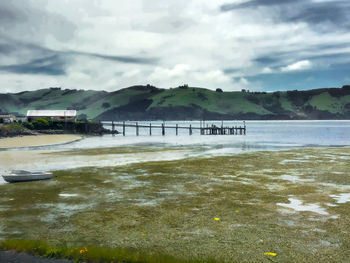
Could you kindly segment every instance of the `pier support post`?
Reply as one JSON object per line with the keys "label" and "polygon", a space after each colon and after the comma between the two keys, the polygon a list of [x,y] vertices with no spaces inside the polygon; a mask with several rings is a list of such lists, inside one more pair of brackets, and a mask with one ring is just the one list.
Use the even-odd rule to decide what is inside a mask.
{"label": "pier support post", "polygon": [[176,136],[178,136],[178,124],[176,124]]}
{"label": "pier support post", "polygon": [[125,121],[123,121],[123,136],[125,136]]}
{"label": "pier support post", "polygon": [[162,123],[162,135],[165,136],[165,130],[164,123]]}
{"label": "pier support post", "polygon": [[136,136],[139,136],[139,129],[138,122],[136,122]]}
{"label": "pier support post", "polygon": [[115,128],[114,121],[112,121],[112,135],[115,136]]}
{"label": "pier support post", "polygon": [[150,122],[149,129],[149,134],[151,137],[152,133],[152,126]]}
{"label": "pier support post", "polygon": [[189,130],[189,135],[192,135],[192,127],[190,123]]}

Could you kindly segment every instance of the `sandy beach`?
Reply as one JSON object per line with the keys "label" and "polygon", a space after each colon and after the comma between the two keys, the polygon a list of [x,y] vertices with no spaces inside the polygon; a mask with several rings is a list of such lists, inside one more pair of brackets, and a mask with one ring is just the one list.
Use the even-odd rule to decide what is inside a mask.
{"label": "sandy beach", "polygon": [[41,146],[58,144],[67,143],[78,140],[82,138],[83,137],[79,135],[69,134],[62,134],[58,135],[46,135],[24,136],[20,137],[4,138],[0,139],[0,149],[16,148]]}

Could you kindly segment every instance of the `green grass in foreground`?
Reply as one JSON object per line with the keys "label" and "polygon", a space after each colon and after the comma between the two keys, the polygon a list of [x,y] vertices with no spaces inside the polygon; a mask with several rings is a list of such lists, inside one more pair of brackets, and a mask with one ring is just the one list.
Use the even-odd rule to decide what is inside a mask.
{"label": "green grass in foreground", "polygon": [[183,263],[214,263],[218,261],[207,259],[209,260],[181,260],[170,256],[142,251],[129,250],[125,249],[113,249],[89,246],[85,247],[57,247],[51,246],[45,242],[40,241],[20,240],[6,240],[0,242],[0,251],[14,250],[18,252],[24,252],[33,255],[47,258],[66,259],[72,260],[76,262],[112,262],[135,263]]}

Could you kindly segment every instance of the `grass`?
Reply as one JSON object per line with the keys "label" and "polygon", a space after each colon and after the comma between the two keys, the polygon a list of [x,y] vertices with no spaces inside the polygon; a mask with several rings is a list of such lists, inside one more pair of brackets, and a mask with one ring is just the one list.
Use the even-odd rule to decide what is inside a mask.
{"label": "grass", "polygon": [[[46,240],[52,247],[97,247],[135,251],[166,255],[177,260],[204,260],[212,258],[220,262],[269,262],[273,259],[277,262],[346,262],[350,256],[349,248],[350,202],[338,203],[334,197],[350,191],[349,163],[350,148],[318,148],[273,152],[259,152],[211,158],[198,158],[170,161],[148,162],[112,167],[89,167],[69,170],[55,171],[53,180],[23,184],[0,185],[0,238],[8,239]],[[284,207],[278,204],[290,204],[289,198],[300,200],[304,206],[317,206],[328,214],[307,211],[298,211]],[[277,253],[276,258],[264,254]],[[87,154],[98,154],[97,149]],[[105,155],[105,151],[101,150],[100,154]]]}
{"label": "grass", "polygon": [[184,89],[180,89],[176,88],[178,89],[166,90],[152,97],[153,101],[149,108],[159,107],[174,106],[190,106],[194,104],[198,105],[209,111],[221,113],[226,114],[235,114],[240,113],[255,112],[259,114],[266,114],[271,113],[260,105],[253,103],[246,99],[246,94],[239,92],[229,92],[221,93],[206,89],[196,88],[194,91],[192,88]]}
{"label": "grass", "polygon": [[59,247],[49,245],[47,242],[40,241],[20,240],[7,240],[3,241],[0,241],[0,251],[11,251],[22,252],[41,257],[60,259],[68,259],[77,262],[110,263],[114,262],[133,263],[211,263],[215,263],[215,260],[185,260],[177,259],[173,257],[165,255],[143,251],[138,251],[123,249],[111,249],[91,246],[77,247],[69,247],[65,246]]}

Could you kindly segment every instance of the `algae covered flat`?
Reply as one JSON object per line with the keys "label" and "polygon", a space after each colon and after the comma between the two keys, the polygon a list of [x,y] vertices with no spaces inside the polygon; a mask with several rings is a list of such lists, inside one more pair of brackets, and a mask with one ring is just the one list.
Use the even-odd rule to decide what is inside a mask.
{"label": "algae covered flat", "polygon": [[[348,173],[350,154],[349,148],[311,148],[274,152],[259,152],[208,158],[193,158],[180,160],[137,163],[110,167],[93,167],[56,171],[54,179],[49,181],[35,182],[30,185],[1,185],[0,210],[0,231],[2,238],[13,239],[45,240],[52,245],[95,246],[153,251],[184,259],[195,258],[212,258],[225,262],[258,262],[270,257],[279,262],[315,262],[319,260],[330,262],[345,262],[349,257],[350,240],[347,228],[349,224],[349,200],[345,197],[350,190],[350,180]],[[273,257],[263,253],[277,253]]]}

